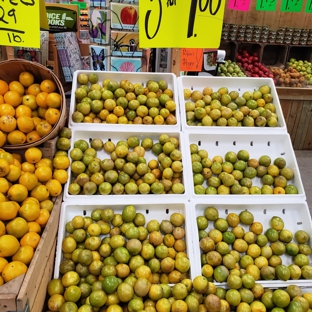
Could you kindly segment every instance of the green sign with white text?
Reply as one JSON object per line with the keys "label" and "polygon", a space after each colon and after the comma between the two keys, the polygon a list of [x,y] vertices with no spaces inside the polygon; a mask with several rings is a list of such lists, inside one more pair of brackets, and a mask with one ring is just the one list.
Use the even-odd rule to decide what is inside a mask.
{"label": "green sign with white text", "polygon": [[47,5],[46,7],[48,23],[49,25],[49,31],[53,33],[54,32],[62,32],[71,31],[76,32],[77,30],[77,14],[75,10],[72,10],[67,8],[55,6],[51,6]]}

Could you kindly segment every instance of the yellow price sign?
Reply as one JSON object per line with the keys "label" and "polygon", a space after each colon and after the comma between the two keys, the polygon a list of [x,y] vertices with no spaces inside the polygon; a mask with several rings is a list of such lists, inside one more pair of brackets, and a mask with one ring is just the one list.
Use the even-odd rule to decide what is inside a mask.
{"label": "yellow price sign", "polygon": [[40,25],[39,4],[39,0],[2,0],[0,3],[0,44],[6,46],[14,46],[34,48],[40,48]]}
{"label": "yellow price sign", "polygon": [[225,4],[225,0],[167,0],[165,1],[159,0],[139,1],[139,39],[141,48],[218,48],[220,44],[222,29]]}

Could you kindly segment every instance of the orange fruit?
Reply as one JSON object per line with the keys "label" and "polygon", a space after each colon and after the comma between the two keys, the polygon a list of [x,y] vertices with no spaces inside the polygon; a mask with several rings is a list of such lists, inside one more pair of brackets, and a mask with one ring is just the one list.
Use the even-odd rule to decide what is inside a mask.
{"label": "orange fruit", "polygon": [[24,156],[27,162],[35,164],[35,163],[39,162],[42,158],[42,152],[39,148],[35,147],[29,147],[25,152]]}
{"label": "orange fruit", "polygon": [[38,124],[43,120],[39,117],[35,116],[36,117],[32,117],[33,119],[33,121],[35,125],[36,127],[37,125]]}
{"label": "orange fruit", "polygon": [[50,215],[49,211],[45,209],[40,209],[40,213],[38,218],[34,221],[37,222],[41,227],[42,225],[42,227],[46,225],[49,219]]}
{"label": "orange fruit", "polygon": [[0,220],[2,221],[6,221],[14,219],[17,215],[20,206],[17,202],[13,201],[7,201],[3,202],[0,202]]}
{"label": "orange fruit", "polygon": [[[0,222],[0,236],[4,236],[2,235],[6,234],[6,228],[5,224],[1,221]],[[0,266],[1,268],[1,264],[0,262]],[[1,269],[0,272],[1,274]]]}
{"label": "orange fruit", "polygon": [[17,251],[20,246],[20,244],[18,240],[15,236],[7,234],[6,234],[0,237],[0,257],[9,257],[14,255]]}
{"label": "orange fruit", "polygon": [[48,108],[46,112],[45,113],[45,118],[48,123],[52,125],[56,124],[59,119],[60,115],[60,111],[58,109],[54,108]]}
{"label": "orange fruit", "polygon": [[12,235],[19,239],[20,238],[24,236],[29,230],[27,222],[24,218],[20,217],[17,217],[7,223],[6,228],[6,230],[7,234]]}
{"label": "orange fruit", "polygon": [[13,255],[12,260],[15,261],[19,261],[25,264],[25,265],[29,265],[34,255],[34,248],[31,246],[21,246],[15,254]]}
{"label": "orange fruit", "polygon": [[14,157],[13,164],[13,165],[17,166],[20,170],[21,168],[21,164],[19,160],[15,158]]}
{"label": "orange fruit", "polygon": [[43,183],[49,181],[51,178],[52,180],[52,171],[50,167],[46,166],[41,166],[37,168],[36,167],[35,174],[39,182]]}
{"label": "orange fruit", "polygon": [[51,132],[52,128],[52,127],[53,126],[46,121],[45,120],[41,121],[38,125],[37,123],[36,129],[37,133],[42,137],[46,135]]}
{"label": "orange fruit", "polygon": [[28,106],[32,111],[36,109],[38,106],[36,102],[36,98],[35,95],[27,94],[22,97],[22,104]]}
{"label": "orange fruit", "polygon": [[0,116],[8,115],[13,116],[15,116],[15,110],[13,106],[9,104],[5,103],[4,103],[0,105]]}
{"label": "orange fruit", "polygon": [[53,161],[53,165],[55,169],[64,169],[64,170],[68,168],[70,164],[70,161],[68,157],[64,155],[61,155],[54,157]]}
{"label": "orange fruit", "polygon": [[40,118],[37,110],[32,110],[32,116],[30,117],[39,117]]}
{"label": "orange fruit", "polygon": [[35,165],[28,162],[23,162],[21,165],[21,170],[24,172],[29,172],[34,173],[35,171]]}
{"label": "orange fruit", "polygon": [[49,199],[49,191],[45,185],[38,185],[32,190],[30,194],[31,196],[37,198],[39,202],[43,201],[47,199]]}
{"label": "orange fruit", "polygon": [[15,130],[11,132],[7,135],[7,141],[12,145],[24,144],[26,141],[26,135],[21,131],[19,130]]}
{"label": "orange fruit", "polygon": [[8,190],[10,188],[10,184],[7,180],[6,178],[1,177],[0,180],[0,193],[1,193],[5,194]]}
{"label": "orange fruit", "polygon": [[11,153],[12,157],[17,160],[18,160],[18,161],[21,165],[22,161],[22,156],[20,154],[16,153]]}
{"label": "orange fruit", "polygon": [[11,153],[3,151],[0,151],[0,159],[2,159],[6,160],[9,164],[13,164],[14,163],[14,159]]}
{"label": "orange fruit", "polygon": [[6,144],[7,140],[7,134],[0,130],[0,147],[4,146]]}
{"label": "orange fruit", "polygon": [[61,184],[65,184],[67,182],[68,178],[68,174],[66,170],[62,169],[56,169],[55,171],[54,169],[53,175],[53,179],[54,179],[58,180]]}
{"label": "orange fruit", "polygon": [[25,90],[24,86],[18,81],[11,81],[9,84],[9,89],[10,91],[14,91],[18,93],[18,94],[22,96],[24,94]]}
{"label": "orange fruit", "polygon": [[41,233],[41,226],[35,221],[32,221],[28,222],[29,233],[30,232],[35,232],[39,234]]}
{"label": "orange fruit", "polygon": [[4,267],[5,267],[6,264],[8,264],[8,260],[3,257],[0,257],[0,276],[2,272]]}
{"label": "orange fruit", "polygon": [[4,104],[4,99],[3,95],[0,95],[0,104]]}
{"label": "orange fruit", "polygon": [[24,71],[19,74],[19,81],[24,87],[28,87],[34,83],[34,75],[31,73],[27,71]]}
{"label": "orange fruit", "polygon": [[7,174],[5,178],[10,182],[16,182],[19,178],[21,175],[21,169],[19,167],[12,164],[10,166],[9,164],[10,170],[8,174]]}
{"label": "orange fruit", "polygon": [[31,85],[27,88],[25,93],[28,94],[34,95],[35,96],[41,92],[40,87],[40,85],[36,83],[35,83]]}
{"label": "orange fruit", "polygon": [[43,158],[38,162],[35,164],[35,168],[37,168],[41,166],[47,166],[51,168],[52,171],[53,167],[53,164],[51,159],[47,158],[43,157],[45,158]]}
{"label": "orange fruit", "polygon": [[36,185],[37,187],[38,182],[38,178],[37,178],[36,174],[29,172],[24,172],[19,178],[18,182],[26,187],[28,191],[31,191]]}
{"label": "orange fruit", "polygon": [[3,278],[5,282],[8,282],[21,275],[26,273],[28,268],[27,267],[23,262],[19,261],[12,261],[6,265],[3,270],[2,275]]}
{"label": "orange fruit", "polygon": [[40,235],[38,233],[34,232],[28,232],[21,238],[20,242],[20,246],[30,246],[34,248],[35,249],[39,243],[40,239]]}
{"label": "orange fruit", "polygon": [[43,80],[40,84],[40,90],[44,92],[50,93],[56,91],[57,87],[54,81],[50,79],[47,79]]}
{"label": "orange fruit", "polygon": [[46,99],[48,95],[48,93],[46,92],[41,92],[37,94],[36,98],[36,102],[38,106],[44,108],[48,108],[47,102]]}
{"label": "orange fruit", "polygon": [[28,191],[26,187],[24,185],[20,184],[16,183],[18,184],[13,184],[10,188],[7,193],[9,200],[19,202],[23,202],[21,201],[25,200],[28,195]]}
{"label": "orange fruit", "polygon": [[26,134],[26,139],[27,143],[31,143],[37,141],[41,138],[36,130],[34,130]]}
{"label": "orange fruit", "polygon": [[46,110],[48,109],[46,108],[38,107],[36,111],[38,115],[37,117],[42,118],[40,119],[44,119]]}
{"label": "orange fruit", "polygon": [[62,186],[60,182],[58,180],[54,179],[50,179],[45,185],[49,191],[50,196],[55,197],[59,195],[62,191]]}
{"label": "orange fruit", "polygon": [[34,202],[27,202],[22,205],[19,210],[19,216],[23,218],[27,221],[34,221],[39,217],[40,213],[40,205]]}
{"label": "orange fruit", "polygon": [[38,205],[40,205],[39,201],[37,201],[39,200],[33,197],[30,196],[28,197],[22,202],[20,206],[25,205],[23,204],[30,203],[28,202],[34,203]]}
{"label": "orange fruit", "polygon": [[20,118],[18,117],[25,116],[32,117],[32,111],[30,107],[26,105],[22,104],[18,106],[15,110],[15,118]]}
{"label": "orange fruit", "polygon": [[49,93],[46,99],[46,102],[49,107],[54,108],[59,108],[61,105],[61,101],[62,99],[60,94],[56,92],[53,92]]}
{"label": "orange fruit", "polygon": [[16,107],[22,103],[22,96],[16,91],[9,91],[4,94],[4,102],[13,106],[14,107]]}
{"label": "orange fruit", "polygon": [[1,79],[0,80],[0,95],[4,95],[9,89],[9,86],[7,82]]}
{"label": "orange fruit", "polygon": [[21,116],[17,118],[17,125],[19,130],[25,133],[28,133],[32,131],[35,127],[34,123],[32,118],[28,116]]}
{"label": "orange fruit", "polygon": [[53,200],[52,202],[50,199],[46,199],[48,200],[45,200],[41,202],[40,203],[40,207],[41,209],[45,209],[48,210],[48,211],[50,214],[54,206]]}
{"label": "orange fruit", "polygon": [[11,132],[16,129],[17,122],[15,118],[15,117],[9,115],[5,115],[0,117],[0,130],[8,133]]}

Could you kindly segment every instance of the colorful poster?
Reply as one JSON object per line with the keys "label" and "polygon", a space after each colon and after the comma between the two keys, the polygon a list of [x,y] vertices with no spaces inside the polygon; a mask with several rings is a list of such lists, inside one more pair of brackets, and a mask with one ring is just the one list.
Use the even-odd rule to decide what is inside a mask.
{"label": "colorful poster", "polygon": [[139,8],[138,5],[135,5],[131,4],[131,5],[123,3],[122,4],[118,3],[112,3],[110,4],[111,14],[111,28],[113,29],[126,30],[138,31],[138,12]]}
{"label": "colorful poster", "polygon": [[139,26],[140,48],[218,48],[220,45],[223,22],[225,4],[225,0],[212,0],[208,1],[196,0],[186,0],[182,1],[172,0],[166,1],[140,1],[139,10]]}
{"label": "colorful poster", "polygon": [[139,47],[139,36],[138,32],[122,31],[111,31],[111,39],[112,55],[119,56],[142,56],[142,51]]}
{"label": "colorful poster", "polygon": [[228,5],[228,9],[242,11],[249,11],[250,4],[250,0],[229,0]]}
{"label": "colorful poster", "polygon": [[141,72],[142,64],[142,60],[139,58],[131,58],[115,57],[111,57],[111,71],[126,72]]}
{"label": "colorful poster", "polygon": [[107,62],[108,48],[106,47],[94,45],[90,45],[89,50],[90,48],[90,66],[91,70],[100,71],[106,71],[108,70],[107,66]]}
{"label": "colorful poster", "polygon": [[303,0],[282,0],[281,8],[281,12],[301,12],[303,3]]}
{"label": "colorful poster", "polygon": [[108,44],[109,37],[107,33],[109,29],[107,25],[107,11],[104,10],[92,9],[90,11],[90,28],[89,32],[90,36],[90,42],[101,44]]}
{"label": "colorful poster", "polygon": [[256,4],[256,10],[263,11],[276,11],[277,1],[278,0],[258,0]]}
{"label": "colorful poster", "polygon": [[185,48],[180,50],[180,70],[183,71],[200,71],[202,70],[203,62],[203,49]]}

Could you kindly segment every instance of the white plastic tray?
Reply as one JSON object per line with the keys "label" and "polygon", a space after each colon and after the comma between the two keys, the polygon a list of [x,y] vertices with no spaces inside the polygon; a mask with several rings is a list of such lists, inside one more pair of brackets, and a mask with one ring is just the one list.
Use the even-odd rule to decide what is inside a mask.
{"label": "white plastic tray", "polygon": [[[74,73],[71,93],[71,97],[68,121],[69,128],[74,129],[104,130],[106,129],[112,131],[117,130],[121,127],[127,131],[157,131],[160,127],[164,131],[177,131],[181,130],[181,123],[179,102],[177,80],[176,76],[171,73],[154,73],[140,72],[136,73],[124,72],[97,71],[83,70],[79,70]],[[168,88],[173,91],[173,99],[176,103],[175,115],[178,122],[174,125],[145,125],[123,124],[113,124],[91,123],[77,123],[73,122],[71,117],[74,112],[76,107],[75,90],[80,86],[76,79],[80,73],[84,73],[88,75],[95,72],[98,76],[98,83],[102,84],[105,79],[115,80],[117,82],[126,79],[133,83],[140,83],[145,86],[148,80],[156,80],[154,81],[165,80],[168,84]]]}
{"label": "white plastic tray", "polygon": [[[224,202],[233,201],[241,203],[246,201],[258,203],[261,202],[274,203],[282,201],[293,202],[297,202],[306,199],[305,191],[303,186],[299,169],[292,145],[288,134],[270,134],[266,135],[260,134],[222,134],[215,135],[188,133],[189,140],[187,146],[188,150],[187,157],[187,165],[185,165],[188,174],[191,178],[191,198],[198,199],[210,198],[216,196],[220,201]],[[276,157],[283,157],[286,161],[286,166],[291,168],[294,173],[294,178],[286,183],[295,185],[298,190],[298,194],[270,195],[232,195],[196,195],[194,191],[193,182],[193,176],[189,146],[193,143],[197,144],[199,148],[207,151],[210,159],[218,155],[224,157],[227,152],[232,151],[237,153],[240,150],[246,150],[250,153],[250,158],[254,158],[259,159],[260,156],[265,155],[270,156],[272,163]],[[262,185],[259,177],[255,177],[252,181],[254,185],[261,187]],[[206,180],[203,185],[207,187]]]}
{"label": "white plastic tray", "polygon": [[[178,212],[184,215],[185,219],[184,227],[185,231],[186,252],[191,264],[190,269],[190,278],[194,279],[196,270],[194,263],[196,263],[196,259],[194,258],[193,241],[192,242],[193,234],[192,214],[190,213],[189,204],[187,201],[177,201],[176,203],[166,204],[155,204],[157,203],[150,204],[132,201],[127,204],[132,205],[136,208],[137,213],[141,213],[145,215],[146,221],[145,225],[151,220],[156,220],[160,222],[163,220],[169,220],[172,213]],[[63,259],[62,252],[62,241],[67,236],[65,227],[67,222],[68,222],[78,215],[83,216],[90,216],[92,211],[99,208],[102,209],[109,208],[113,209],[115,213],[121,213],[125,205],[116,203],[112,204],[92,204],[87,201],[81,201],[78,203],[69,203],[63,202],[61,210],[57,241],[57,246],[54,270],[54,278],[59,278],[60,274],[59,270],[60,264]]]}
{"label": "white plastic tray", "polygon": [[[247,210],[251,212],[254,216],[254,220],[263,224],[263,234],[270,226],[270,219],[274,216],[278,216],[282,218],[284,222],[284,229],[290,230],[293,234],[298,230],[303,230],[307,232],[310,237],[309,243],[311,247],[312,231],[312,225],[310,212],[306,202],[296,203],[291,203],[285,202],[278,204],[274,203],[270,204],[227,204],[229,203],[222,204],[218,201],[206,201],[203,205],[203,201],[196,203],[192,203],[192,207],[196,217],[204,215],[204,212],[207,207],[214,207],[218,210],[220,218],[226,218],[227,214],[232,212],[238,214],[242,211]],[[278,280],[259,280],[255,282],[262,284],[263,287],[286,287],[289,285],[307,286],[311,287],[311,280],[300,279],[298,280],[290,280],[286,281]],[[197,270],[194,274],[201,275],[201,264],[200,259],[201,251],[199,245],[199,240],[198,231],[194,231],[194,243],[197,255],[195,258],[198,262],[194,265]],[[292,257],[288,255],[282,255],[282,264],[289,265],[292,263]],[[249,231],[249,227],[240,223],[239,225],[245,229],[245,232]],[[213,222],[209,221],[208,227],[206,231],[213,228]],[[227,286],[226,283],[221,283],[215,282],[216,286]],[[311,265],[312,259],[311,254],[309,257]],[[228,230],[232,230],[230,226]]]}
{"label": "white plastic tray", "polygon": [[[184,199],[189,197],[189,189],[188,180],[186,180],[184,175],[182,172],[182,180],[185,190],[184,194],[149,194],[145,195],[141,194],[130,195],[126,194],[118,195],[69,195],[68,188],[72,178],[71,170],[69,166],[68,171],[69,177],[64,189],[64,201],[73,202],[77,203],[82,200],[92,203],[103,203],[104,200],[107,203],[114,202],[117,200],[121,203],[128,203],[138,198],[144,202],[152,201],[163,202],[179,202],[180,199]],[[157,142],[160,135],[165,133],[172,137],[178,138],[180,143],[178,148],[182,153],[182,157],[185,157],[185,141],[183,137],[183,133],[179,132],[131,132],[120,127],[119,131],[113,131],[109,132],[105,131],[101,131],[73,130],[71,140],[71,150],[74,146],[74,142],[79,139],[83,139],[90,143],[90,139],[101,138],[104,143],[109,140],[110,140],[116,144],[120,140],[126,140],[131,136],[136,136],[140,139],[140,143],[144,138],[150,137],[149,138],[153,139],[154,143]],[[97,152],[97,156],[102,160],[106,158],[110,158],[110,155],[103,150]],[[153,154],[151,150],[146,152],[144,157],[146,158],[147,162],[152,159],[157,159],[157,156]],[[183,165],[187,164],[187,161],[182,159]],[[184,173],[187,168],[183,168]],[[128,130],[134,129],[132,128]]]}
{"label": "white plastic tray", "polygon": [[[262,133],[268,135],[272,133],[287,133],[286,123],[283,114],[281,106],[273,80],[269,78],[232,77],[224,77],[200,76],[196,77],[186,76],[182,76],[178,78],[178,83],[180,102],[181,120],[182,130],[186,132],[195,133],[210,133],[214,134],[227,133],[235,133],[239,134]],[[206,87],[211,87],[215,92],[221,87],[227,87],[231,91],[238,91],[241,96],[246,91],[252,91],[257,90],[261,85],[266,85],[270,86],[273,99],[272,101],[276,108],[276,112],[278,119],[279,127],[243,127],[215,126],[206,127],[204,126],[188,126],[186,122],[185,103],[184,96],[183,91],[186,87],[192,91],[197,90],[201,91]]]}

